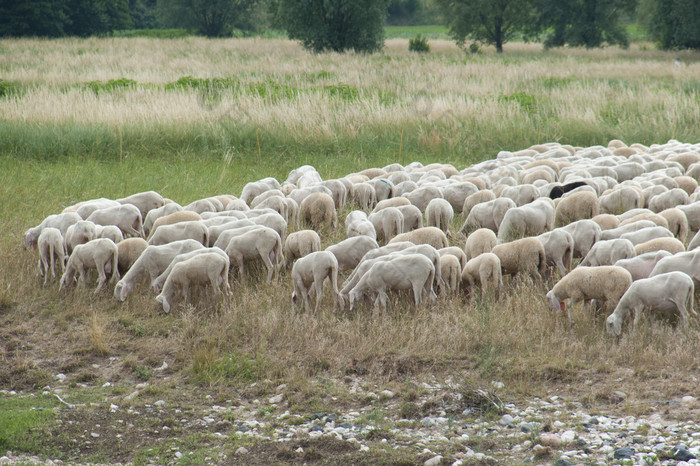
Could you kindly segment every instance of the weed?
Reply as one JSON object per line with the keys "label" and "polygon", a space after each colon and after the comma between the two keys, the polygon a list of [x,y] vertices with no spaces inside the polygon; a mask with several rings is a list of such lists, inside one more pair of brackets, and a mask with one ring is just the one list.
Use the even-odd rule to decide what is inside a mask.
{"label": "weed", "polygon": [[424,35],[419,34],[409,40],[408,49],[410,52],[426,53],[430,51],[430,47],[427,37],[423,36]]}

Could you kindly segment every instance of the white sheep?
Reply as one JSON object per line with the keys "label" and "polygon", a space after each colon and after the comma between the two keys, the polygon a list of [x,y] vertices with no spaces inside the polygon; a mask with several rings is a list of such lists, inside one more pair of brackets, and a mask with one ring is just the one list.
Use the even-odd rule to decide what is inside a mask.
{"label": "white sheep", "polygon": [[677,253],[662,259],[656,264],[649,276],[650,278],[654,276],[669,272],[676,271],[684,272],[692,278],[696,284],[700,283],[700,250],[694,250],[690,251]]}
{"label": "white sheep", "polygon": [[547,198],[541,198],[530,203],[517,207],[509,209],[504,215],[498,229],[498,239],[501,241],[508,241],[524,237],[532,236],[536,236],[552,229],[554,224],[554,216],[555,212],[553,204],[551,200]]}
{"label": "white sheep", "polygon": [[75,246],[86,243],[98,237],[97,230],[97,225],[90,221],[82,220],[70,226],[66,231],[64,240],[66,253],[70,256]]}
{"label": "white sheep", "polygon": [[653,239],[662,238],[673,238],[673,234],[666,228],[659,226],[649,227],[635,231],[626,233],[620,236],[621,239],[627,239],[632,242],[635,246],[639,244],[644,243]]}
{"label": "white sheep", "polygon": [[663,250],[675,254],[679,252],[684,252],[685,248],[682,242],[675,238],[658,238],[639,244],[635,246],[635,253],[638,255],[650,252]]}
{"label": "white sheep", "polygon": [[107,280],[107,274],[111,274],[111,281],[115,280],[119,278],[118,265],[118,249],[116,244],[108,239],[100,238],[76,246],[72,254],[68,260],[66,267],[60,282],[59,290],[73,282],[77,276],[80,285],[85,286],[85,276],[88,269],[96,269],[98,276],[98,284],[94,292],[98,293]]}
{"label": "white sheep", "polygon": [[287,223],[283,217],[276,212],[272,212],[264,214],[254,217],[248,217],[253,223],[270,228],[276,231],[280,237],[283,242],[286,238],[287,232]]}
{"label": "white sheep", "polygon": [[138,207],[131,204],[124,204],[124,205],[95,210],[86,220],[102,226],[114,225],[120,228],[125,235],[130,235],[138,237],[145,237],[143,229],[141,212]]}
{"label": "white sheep", "polygon": [[199,254],[184,261],[175,264],[163,286],[163,290],[155,299],[162,304],[164,312],[168,313],[176,294],[183,294],[184,300],[188,298],[189,290],[192,285],[203,285],[211,284],[215,291],[219,293],[221,283],[225,285],[226,293],[229,294],[228,281],[229,262],[227,258],[215,252],[204,254]]}
{"label": "white sheep", "polygon": [[47,227],[42,230],[37,241],[40,258],[38,263],[40,276],[44,277],[44,286],[48,280],[48,274],[49,268],[54,279],[56,277],[55,268],[56,261],[60,264],[62,273],[65,273],[67,252],[65,246],[63,237],[59,229],[51,227]]}
{"label": "white sheep", "polygon": [[404,216],[398,208],[389,206],[391,207],[385,207],[376,212],[376,210],[369,215],[369,221],[373,224],[378,238],[380,238],[385,242],[387,242],[397,234],[404,232]]}
{"label": "white sheep", "polygon": [[536,237],[542,244],[544,248],[548,265],[556,267],[562,275],[566,274],[571,268],[575,243],[572,236],[567,231],[560,229],[556,229]]}
{"label": "white sheep", "polygon": [[688,226],[690,230],[696,231],[700,231],[700,201],[696,201],[685,205],[679,205],[675,207],[682,211],[686,215],[688,222]]}
{"label": "white sheep", "polygon": [[381,305],[386,312],[387,298],[387,290],[413,289],[415,305],[420,306],[425,291],[434,303],[433,282],[435,278],[435,267],[429,259],[420,254],[408,254],[394,257],[391,261],[375,263],[360,279],[349,293],[350,308],[353,309],[356,301],[364,296],[374,300],[375,305]]}
{"label": "white sheep", "polygon": [[452,205],[447,200],[440,198],[436,198],[429,201],[425,211],[426,221],[427,225],[439,228],[447,235],[449,236],[449,227],[455,214]]}
{"label": "white sheep", "polygon": [[225,249],[232,238],[248,232],[254,230],[258,230],[266,227],[263,225],[259,225],[255,224],[253,225],[237,226],[233,228],[226,229],[222,231],[217,239],[211,247],[218,247],[221,249],[225,250]]}
{"label": "white sheep", "polygon": [[146,217],[148,212],[152,210],[163,206],[165,202],[164,198],[158,193],[154,191],[149,191],[145,192],[137,193],[124,198],[118,199],[116,201],[122,204],[129,204],[138,208],[140,212],[142,219]]}
{"label": "white sheep", "polygon": [[379,201],[373,210],[373,212],[378,212],[385,208],[390,207],[397,207],[409,205],[412,205],[408,199],[400,196],[401,197],[395,197]]}
{"label": "white sheep", "polygon": [[663,193],[659,194],[651,198],[649,202],[649,208],[654,212],[658,213],[664,210],[677,207],[679,205],[684,205],[688,203],[689,198],[688,193],[684,190],[679,188],[675,188]]}
{"label": "white sheep", "polygon": [[546,269],[546,255],[541,242],[536,238],[523,238],[508,243],[500,244],[494,247],[491,252],[498,256],[501,263],[502,275],[513,275],[522,273],[526,273],[540,281]]}
{"label": "white sheep", "polygon": [[509,186],[505,186],[500,193],[500,197],[512,199],[518,207],[532,202],[539,197],[539,191],[533,184],[519,184],[521,185]]}
{"label": "white sheep", "polygon": [[595,194],[589,191],[577,191],[562,197],[556,206],[555,213],[555,226],[564,226],[575,221],[583,219],[591,219],[599,214],[598,198]]}
{"label": "white sheep", "polygon": [[427,185],[426,186],[422,186],[408,193],[403,194],[408,200],[422,212],[424,212],[431,200],[437,198],[443,198],[442,192],[438,187]]}
{"label": "white sheep", "polygon": [[442,280],[444,284],[443,290],[449,293],[457,292],[462,274],[462,268],[458,258],[451,254],[441,255],[440,263]]}
{"label": "white sheep", "polygon": [[351,270],[356,267],[368,251],[379,248],[378,243],[372,238],[365,236],[359,236],[348,238],[336,244],[330,246],[324,249],[331,252],[335,255],[339,265],[339,271]]}
{"label": "white sheep", "polygon": [[460,266],[460,270],[466,265],[467,259],[466,255],[463,249],[456,246],[450,246],[438,249],[438,254],[439,252],[441,258],[447,255],[451,255],[458,259]]}
{"label": "white sheep", "polygon": [[213,200],[209,198],[204,199],[199,199],[192,202],[188,204],[183,207],[183,211],[196,213],[200,215],[204,213],[211,212],[218,212],[224,209],[223,208],[219,209],[219,202],[213,202]]}
{"label": "white sheep", "polygon": [[69,210],[72,208],[67,208],[62,212],[68,212],[72,211],[80,215],[83,219],[87,219],[91,213],[96,210],[111,207],[118,206],[122,204],[114,200],[109,199],[105,198],[100,198],[82,202],[70,207],[75,207],[75,210]]}
{"label": "white sheep", "polygon": [[120,276],[124,276],[148,246],[148,243],[142,238],[128,238],[116,244],[117,245],[118,251],[118,269]]}
{"label": "white sheep", "polygon": [[476,185],[468,181],[462,181],[460,182],[451,183],[443,187],[442,192],[444,199],[449,202],[455,213],[462,213],[465,202],[467,198],[480,190]]}
{"label": "white sheep", "polygon": [[422,213],[419,208],[411,204],[409,205],[402,205],[397,207],[403,216],[404,220],[403,224],[404,226],[402,233],[406,233],[423,227],[423,217]]}
{"label": "white sheep", "polygon": [[580,266],[596,266],[613,265],[617,260],[630,258],[636,255],[633,243],[626,239],[618,239],[606,240],[595,243],[589,252],[580,263]]}
{"label": "white sheep", "polygon": [[284,259],[281,239],[279,235],[274,229],[263,227],[234,237],[229,242],[225,250],[229,257],[232,264],[237,266],[241,280],[244,276],[244,262],[260,258],[267,269],[267,283],[271,282],[274,274],[278,274],[280,266]]}
{"label": "white sheep", "polygon": [[634,208],[640,208],[644,206],[644,197],[640,189],[630,186],[622,186],[607,193],[603,193],[599,198],[599,209],[600,213],[619,214]]}
{"label": "white sheep", "polygon": [[637,220],[637,221],[623,225],[622,224],[616,228],[602,231],[600,235],[600,240],[607,240],[619,238],[624,234],[637,231],[646,228],[658,226],[652,221],[648,220]]}
{"label": "white sheep", "polygon": [[462,271],[462,284],[467,293],[473,288],[476,283],[480,284],[482,294],[486,294],[489,289],[493,289],[497,295],[503,284],[501,263],[498,256],[489,252],[485,252],[469,260],[466,264]]}
{"label": "white sheep", "polygon": [[491,201],[483,202],[476,205],[471,209],[460,231],[466,235],[479,228],[487,228],[497,232],[505,214],[509,209],[516,207],[516,203],[510,198],[498,198]]}
{"label": "white sheep", "polygon": [[66,234],[68,228],[82,219],[76,212],[67,212],[65,213],[49,215],[40,224],[27,230],[24,235],[24,249],[35,248],[37,247],[37,242],[42,229],[50,227],[59,229],[62,235]]}
{"label": "white sheep", "polygon": [[207,225],[206,223],[209,235],[208,236],[208,246],[213,247],[222,233],[228,230],[237,229],[241,227],[248,226],[252,226],[257,225],[252,220],[246,219],[242,219],[230,218],[227,222],[215,225]]}
{"label": "white sheep", "polygon": [[300,205],[300,219],[316,229],[325,224],[335,230],[337,227],[337,214],[334,202],[330,195],[323,193],[311,193],[303,199]]}
{"label": "white sheep", "polygon": [[286,261],[286,266],[288,267],[292,266],[294,260],[301,258],[313,252],[321,251],[321,239],[317,232],[313,230],[301,230],[289,234],[286,239],[284,244],[283,251]]}
{"label": "white sheep", "polygon": [[357,211],[350,212],[346,218],[346,232],[348,237],[363,236],[367,236],[376,240],[377,234],[373,223],[369,221],[367,214],[362,211],[356,210]]}
{"label": "white sheep", "polygon": [[98,225],[96,229],[97,238],[105,238],[110,240],[117,244],[123,241],[124,239],[122,231],[115,225],[101,226]]}
{"label": "white sheep", "polygon": [[352,184],[351,195],[353,202],[359,206],[359,208],[367,211],[371,211],[377,203],[377,198],[374,186],[369,183],[364,182],[360,183]]}
{"label": "white sheep", "polygon": [[205,246],[209,246],[209,237],[208,228],[200,221],[194,220],[175,223],[170,225],[163,225],[154,230],[151,236],[148,240],[149,245],[161,245],[184,239],[193,239],[198,241]]}
{"label": "white sheep", "polygon": [[337,210],[343,210],[347,202],[348,192],[347,188],[343,182],[337,179],[322,181],[322,185],[330,190],[332,194],[331,195],[334,201],[335,206]]}
{"label": "white sheep", "polygon": [[689,231],[689,226],[687,218],[683,212],[679,209],[674,207],[674,208],[667,209],[659,213],[660,216],[664,218],[667,222],[669,230],[673,233],[674,236],[682,242],[685,242]]}
{"label": "white sheep", "polygon": [[223,282],[226,294],[231,294],[231,288],[228,279],[228,274],[230,263],[229,257],[224,251],[217,247],[213,248],[204,248],[198,249],[185,253],[176,255],[172,260],[168,266],[159,276],[152,280],[151,286],[156,293],[160,293],[165,283],[175,266],[179,263],[186,261],[195,256],[205,254],[217,254],[224,258],[226,263],[226,278]]}
{"label": "white sheep", "polygon": [[341,302],[337,284],[338,270],[338,263],[334,254],[328,251],[316,251],[298,259],[294,264],[292,270],[292,280],[294,289],[292,296],[292,302],[295,307],[300,296],[304,304],[304,309],[308,311],[309,305],[309,296],[313,288],[316,295],[316,300],[314,312],[318,313],[321,298],[323,290],[323,283],[326,278],[330,279],[332,289],[337,305],[340,306]]}
{"label": "white sheep", "polygon": [[657,275],[653,277],[635,281],[627,290],[618,303],[613,313],[606,318],[606,329],[609,334],[616,336],[620,335],[623,320],[630,311],[634,311],[633,332],[637,325],[644,311],[666,315],[678,313],[684,326],[688,327],[688,311],[697,317],[697,314],[693,307],[694,293],[694,284],[693,279],[683,272],[676,271]]}
{"label": "white sheep", "polygon": [[485,228],[480,228],[468,235],[465,244],[464,250],[466,255],[466,259],[470,260],[483,253],[490,252],[498,243],[496,235],[491,229]]}
{"label": "white sheep", "polygon": [[610,214],[598,214],[591,219],[598,224],[601,230],[607,230],[616,228],[620,225],[621,221],[617,216]]}
{"label": "white sheep", "polygon": [[[554,311],[559,312],[566,309],[570,324],[572,320],[571,306],[583,300],[585,305],[590,304],[591,300],[604,301],[612,306],[616,306],[618,302],[633,282],[631,274],[623,267],[609,266],[590,267],[579,266],[560,279],[546,295],[547,305]],[[567,307],[565,300],[569,301]]]}
{"label": "white sheep", "polygon": [[462,207],[461,214],[466,217],[474,206],[480,203],[494,200],[496,197],[492,190],[484,189],[470,195],[466,198]]}
{"label": "white sheep", "polygon": [[648,277],[655,266],[661,259],[673,255],[669,252],[664,250],[660,250],[637,255],[637,256],[631,258],[618,260],[612,265],[622,267],[629,271],[634,281]]}
{"label": "white sheep", "polygon": [[409,232],[400,234],[391,239],[389,243],[409,241],[415,244],[428,244],[432,246],[436,249],[440,249],[448,246],[449,244],[446,236],[440,228],[432,227],[424,227]]}
{"label": "white sheep", "polygon": [[191,239],[187,239],[159,246],[154,246],[150,245],[140,254],[138,258],[129,269],[127,273],[117,283],[114,290],[114,297],[118,300],[123,302],[126,298],[133,290],[135,285],[148,273],[151,282],[160,275],[168,266],[174,257],[180,254],[203,248],[205,247],[199,242]]}

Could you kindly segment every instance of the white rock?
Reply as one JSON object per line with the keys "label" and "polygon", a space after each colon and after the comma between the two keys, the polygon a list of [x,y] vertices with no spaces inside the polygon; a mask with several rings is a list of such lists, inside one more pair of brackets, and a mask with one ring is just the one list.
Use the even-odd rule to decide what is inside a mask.
{"label": "white rock", "polygon": [[113,404],[110,404],[110,412],[114,413],[115,412],[119,409],[119,406],[115,404],[111,403]]}
{"label": "white rock", "polygon": [[95,432],[92,432],[91,435],[93,438],[99,438],[100,436],[100,434]]}
{"label": "white rock", "polygon": [[296,452],[301,454],[305,452],[304,451],[303,447],[300,447],[295,450]]}
{"label": "white rock", "polygon": [[567,430],[561,434],[561,439],[562,443],[566,444],[574,442],[576,438],[576,434],[575,432],[571,430]]}
{"label": "white rock", "polygon": [[503,383],[499,381],[492,381],[491,384],[493,388],[499,390],[504,388],[505,387],[504,383]]}
{"label": "white rock", "polygon": [[685,396],[681,398],[681,403],[684,407],[688,408],[691,407],[695,405],[697,401],[695,397],[691,396]]}
{"label": "white rock", "polygon": [[107,382],[103,384],[102,387],[103,388],[107,388],[111,386],[111,383],[109,382]]}
{"label": "white rock", "polygon": [[248,453],[249,452],[245,447],[241,447],[237,449],[235,453],[237,455],[244,455]]}
{"label": "white rock", "polygon": [[60,382],[62,382],[66,379],[66,375],[62,373],[61,373],[54,375],[54,379]]}
{"label": "white rock", "polygon": [[176,451],[175,454],[175,455],[179,460],[183,455],[180,451]]}
{"label": "white rock", "polygon": [[508,426],[513,424],[514,419],[511,415],[507,414],[506,414],[502,416],[502,417],[499,421],[500,424],[504,426]]}
{"label": "white rock", "polygon": [[137,390],[128,395],[123,399],[127,400],[131,400],[135,398],[135,397],[139,395],[139,391]]}
{"label": "white rock", "polygon": [[391,399],[395,396],[394,392],[393,392],[389,390],[383,390],[381,393],[381,397],[385,399]]}
{"label": "white rock", "polygon": [[163,400],[159,400],[154,403],[154,405],[157,407],[162,407],[166,405],[166,402]]}
{"label": "white rock", "polygon": [[277,395],[272,397],[268,400],[270,404],[277,404],[282,402],[284,398],[284,396],[283,394],[279,394]]}
{"label": "white rock", "polygon": [[424,462],[424,466],[436,466],[441,464],[443,456],[442,458],[441,454],[436,456]]}

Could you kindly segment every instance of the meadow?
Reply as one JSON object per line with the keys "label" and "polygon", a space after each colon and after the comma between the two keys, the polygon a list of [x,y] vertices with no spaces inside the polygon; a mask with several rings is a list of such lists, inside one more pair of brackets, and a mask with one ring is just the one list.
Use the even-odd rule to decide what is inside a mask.
{"label": "meadow", "polygon": [[[196,199],[222,193],[238,194],[246,182],[269,176],[284,180],[291,169],[311,163],[327,179],[368,168],[415,161],[451,163],[458,169],[495,156],[501,150],[516,150],[549,140],[580,146],[604,144],[614,138],[645,144],[700,140],[700,54],[683,52],[681,68],[673,67],[674,53],[651,50],[649,44],[634,44],[630,50],[542,50],[539,44],[507,44],[502,56],[487,48],[481,54],[467,55],[446,39],[431,39],[431,54],[409,54],[406,39],[388,39],[384,52],[372,55],[340,54],[311,55],[290,41],[261,38],[217,40],[189,37],[181,39],[108,38],[0,41],[0,225],[0,389],[31,391],[53,384],[54,374],[65,373],[72,385],[88,384],[95,399],[122,395],[144,380],[152,384],[147,400],[182,395],[181,387],[191,388],[189,401],[196,404],[206,394],[219,398],[250,395],[245,387],[257,383],[253,396],[265,396],[281,383],[289,384],[297,394],[287,406],[294,413],[333,409],[331,395],[353,404],[341,383],[320,389],[308,381],[361,375],[381,387],[406,392],[407,380],[454,377],[479,385],[502,379],[514,399],[565,390],[595,404],[614,386],[640,399],[685,393],[698,371],[698,325],[686,331],[655,323],[615,341],[604,333],[603,317],[576,312],[573,326],[548,311],[544,298],[549,283],[516,282],[502,300],[443,297],[436,305],[417,310],[396,299],[385,316],[366,309],[351,313],[334,310],[327,299],[319,315],[292,310],[289,273],[271,288],[258,273],[234,284],[234,296],[225,300],[207,299],[164,315],[145,286],[121,305],[108,292],[94,297],[89,291],[58,292],[56,283],[43,289],[36,273],[36,251],[22,251],[23,231],[74,202],[99,197],[115,198],[152,189],[184,205]],[[0,447],[29,452],[53,451],[70,459],[71,453],[45,439],[25,440],[28,430],[51,422],[33,415],[15,437],[0,436]],[[323,247],[343,239],[341,232],[323,231]],[[169,377],[156,379],[153,371],[167,360]],[[455,233],[451,242],[462,247],[465,237]],[[113,460],[106,449],[94,458]],[[456,218],[451,228],[456,233],[463,220]]]}

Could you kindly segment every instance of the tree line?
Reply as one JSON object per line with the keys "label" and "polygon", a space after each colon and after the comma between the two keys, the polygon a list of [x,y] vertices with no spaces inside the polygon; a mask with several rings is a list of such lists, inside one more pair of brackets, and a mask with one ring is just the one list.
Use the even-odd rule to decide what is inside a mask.
{"label": "tree line", "polygon": [[0,37],[48,37],[108,35],[118,31],[134,29],[181,28],[209,37],[229,37],[236,31],[251,33],[274,29],[286,31],[290,38],[298,40],[308,49],[316,52],[353,50],[370,53],[383,47],[384,25],[446,24],[458,45],[466,46],[467,42],[492,45],[501,53],[504,44],[515,39],[541,41],[545,47],[573,46],[594,47],[629,44],[629,37],[625,24],[639,23],[659,46],[667,49],[700,48],[700,0],[20,0],[0,0]]}

